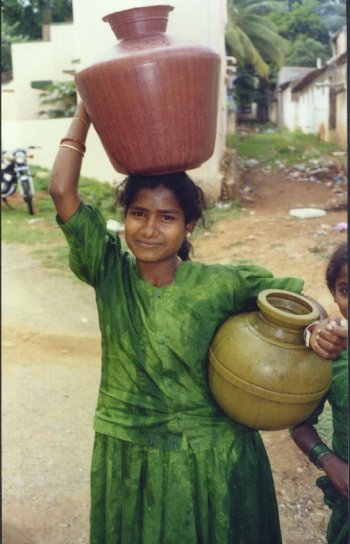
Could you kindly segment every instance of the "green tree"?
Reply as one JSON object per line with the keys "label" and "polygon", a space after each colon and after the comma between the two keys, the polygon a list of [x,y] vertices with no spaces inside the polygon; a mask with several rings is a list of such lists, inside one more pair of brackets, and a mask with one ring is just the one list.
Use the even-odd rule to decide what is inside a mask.
{"label": "green tree", "polygon": [[320,58],[324,64],[329,57],[328,51],[323,44],[315,40],[304,35],[299,35],[292,45],[290,52],[286,57],[285,64],[287,66],[316,66],[316,59]]}
{"label": "green tree", "polygon": [[[346,0],[312,0],[312,4],[311,9],[314,9],[315,13],[319,14],[321,16],[325,26],[330,34],[334,34],[338,30],[344,25],[346,24]],[[308,2],[311,0],[303,0]]]}
{"label": "green tree", "polygon": [[292,42],[296,40],[299,35],[305,35],[327,46],[329,42],[329,35],[323,20],[321,16],[313,11],[311,9],[311,5],[301,5],[293,3],[290,11],[286,11],[283,13],[278,13],[276,12],[271,15],[271,18],[276,25],[278,32],[288,40]]}
{"label": "green tree", "polygon": [[44,23],[48,24],[52,22],[67,22],[72,20],[72,0],[1,0],[2,27],[2,41],[1,72],[7,72],[12,69],[11,54],[11,44],[13,43],[31,40],[38,40],[42,38],[42,27]]}
{"label": "green tree", "polygon": [[271,90],[271,73],[276,73],[276,67],[280,67],[283,63],[285,53],[288,49],[288,41],[279,35],[274,23],[267,15],[273,11],[285,11],[285,1],[228,0],[228,24],[226,32],[226,41],[228,52],[237,58],[238,66],[237,77],[235,81],[234,92],[238,106],[238,114],[247,105],[253,101],[258,102],[257,116],[259,123],[267,120],[269,94]]}
{"label": "green tree", "polygon": [[250,64],[261,78],[268,78],[269,72],[269,64],[274,63],[277,65],[282,65],[284,57],[284,52],[287,48],[287,41],[279,35],[276,27],[273,21],[266,16],[274,10],[281,11],[285,6],[284,1],[229,0],[228,1],[228,23],[225,35],[228,50],[231,55],[235,56],[239,65]]}
{"label": "green tree", "polygon": [[308,66],[316,66],[316,61],[318,57],[325,61],[331,56],[330,39],[331,35],[345,24],[345,15],[346,9],[345,2],[341,1],[340,2],[325,0],[291,0],[287,4],[285,12],[275,12],[270,14],[269,17],[275,24],[280,34],[289,40],[290,45],[285,61],[285,65]]}
{"label": "green tree", "polygon": [[39,111],[39,115],[51,118],[68,117],[73,116],[77,103],[76,86],[74,81],[66,81],[64,82],[55,82],[49,85],[40,93],[39,98],[40,105],[46,108]]}
{"label": "green tree", "polygon": [[18,33],[27,36],[32,40],[41,39],[42,33],[42,27],[44,23],[59,22],[66,22],[72,20],[72,0],[2,0],[1,6],[3,21],[10,25],[18,22]]}
{"label": "green tree", "polygon": [[256,97],[257,78],[253,76],[254,71],[250,65],[245,65],[241,66],[238,66],[236,80],[235,78],[234,94],[237,104],[238,109],[241,111],[247,106],[249,106],[255,101]]}
{"label": "green tree", "polygon": [[18,33],[18,29],[19,23],[17,22],[11,25],[10,25],[3,21],[1,27],[1,45],[2,43],[1,51],[1,73],[6,73],[11,72],[12,68],[11,55],[11,44],[15,42],[23,42],[28,40],[28,38]]}

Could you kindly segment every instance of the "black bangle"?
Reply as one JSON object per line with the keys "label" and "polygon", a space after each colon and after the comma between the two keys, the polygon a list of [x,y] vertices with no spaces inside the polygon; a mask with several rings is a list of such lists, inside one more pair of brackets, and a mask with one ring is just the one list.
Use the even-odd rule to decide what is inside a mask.
{"label": "black bangle", "polygon": [[309,451],[308,457],[311,462],[319,469],[322,470],[322,468],[319,462],[321,458],[325,455],[333,452],[330,448],[323,443],[320,443],[316,445]]}

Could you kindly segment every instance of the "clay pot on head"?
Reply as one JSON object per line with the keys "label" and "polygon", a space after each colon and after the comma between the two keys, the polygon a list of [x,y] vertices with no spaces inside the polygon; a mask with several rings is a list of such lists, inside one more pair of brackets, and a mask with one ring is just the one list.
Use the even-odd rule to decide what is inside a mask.
{"label": "clay pot on head", "polygon": [[166,5],[156,5],[117,12],[107,15],[102,19],[109,23],[119,41],[103,58],[76,74],[76,84],[86,109],[114,168],[120,173],[159,174],[185,170],[197,167],[210,158],[214,150],[216,133],[220,67],[220,56],[209,48],[168,35],[166,31],[168,16],[173,7]]}
{"label": "clay pot on head", "polygon": [[240,314],[228,319],[217,332],[210,347],[209,382],[212,393],[218,404],[232,419],[251,428],[261,430],[278,430],[288,428],[302,422],[311,414],[327,391],[331,384],[332,370],[332,362],[318,358],[311,349],[305,347],[303,333],[306,326],[319,318],[319,311],[315,304],[303,296],[281,290],[272,289],[262,291],[256,300],[260,311]]}

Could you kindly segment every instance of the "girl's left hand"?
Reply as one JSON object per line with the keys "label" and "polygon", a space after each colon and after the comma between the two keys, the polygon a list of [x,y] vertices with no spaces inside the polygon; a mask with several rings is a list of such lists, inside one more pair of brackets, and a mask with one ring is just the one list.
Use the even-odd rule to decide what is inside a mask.
{"label": "girl's left hand", "polygon": [[323,469],[327,475],[333,485],[339,492],[342,496],[348,499],[349,495],[349,485],[348,472],[349,468],[347,463],[338,457],[334,454],[326,455],[320,459],[320,463]]}
{"label": "girl's left hand", "polygon": [[317,355],[325,359],[332,360],[336,359],[347,346],[348,331],[347,326],[341,326],[339,317],[330,316],[325,320],[318,324],[312,331],[310,339],[310,346]]}

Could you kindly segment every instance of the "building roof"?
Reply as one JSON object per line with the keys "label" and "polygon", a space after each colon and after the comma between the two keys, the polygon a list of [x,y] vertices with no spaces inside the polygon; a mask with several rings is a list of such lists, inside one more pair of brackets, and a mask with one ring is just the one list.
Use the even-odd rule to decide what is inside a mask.
{"label": "building roof", "polygon": [[301,90],[329,68],[333,65],[338,65],[343,64],[347,62],[347,53],[346,51],[328,60],[326,64],[322,67],[317,69],[313,69],[310,73],[306,74],[303,78],[296,82],[292,88],[292,92],[297,92]]}
{"label": "building roof", "polygon": [[310,72],[314,70],[314,67],[290,66],[284,66],[279,70],[278,75],[277,83],[278,87],[283,85],[285,89],[285,87],[289,85],[285,85],[302,78]]}

